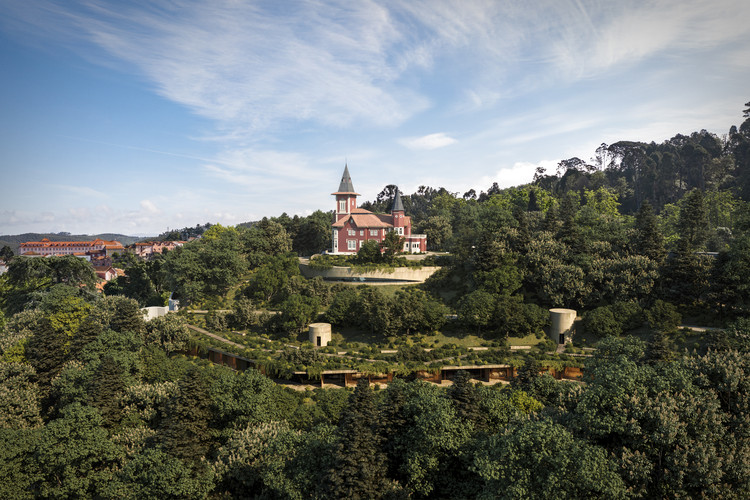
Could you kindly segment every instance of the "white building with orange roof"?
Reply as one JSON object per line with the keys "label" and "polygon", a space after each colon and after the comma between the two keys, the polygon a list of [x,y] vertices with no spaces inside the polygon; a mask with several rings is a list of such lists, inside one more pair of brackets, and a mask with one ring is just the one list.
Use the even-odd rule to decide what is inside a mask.
{"label": "white building with orange roof", "polygon": [[94,266],[94,269],[98,277],[103,280],[108,282],[117,277],[118,277],[118,273],[116,269],[111,266]]}
{"label": "white building with orange roof", "polygon": [[24,242],[19,247],[19,255],[36,256],[62,256],[71,255],[83,258],[90,261],[108,259],[114,254],[124,251],[124,246],[117,240],[109,241],[98,238],[92,241],[50,241],[47,237],[40,241]]}

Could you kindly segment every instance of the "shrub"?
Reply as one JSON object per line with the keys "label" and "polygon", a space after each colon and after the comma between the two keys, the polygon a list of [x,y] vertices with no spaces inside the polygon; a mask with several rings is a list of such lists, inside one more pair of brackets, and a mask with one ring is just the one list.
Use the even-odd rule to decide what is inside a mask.
{"label": "shrub", "polygon": [[277,316],[281,330],[291,333],[300,333],[314,320],[317,315],[319,307],[319,302],[317,298],[312,298],[299,295],[291,295],[279,307],[280,314]]}
{"label": "shrub", "polygon": [[521,296],[512,296],[508,297],[498,297],[497,304],[494,315],[494,321],[502,335],[522,337],[532,333],[540,332],[547,324],[549,320],[549,314],[547,310],[535,304],[529,304],[523,303]]}
{"label": "shrub", "polygon": [[220,312],[209,311],[205,317],[206,324],[206,328],[218,332],[223,332],[228,330],[228,319],[226,313]]}
{"label": "shrub", "polygon": [[238,296],[240,297],[235,299],[231,320],[233,326],[239,329],[246,329],[256,324],[257,324],[258,319],[253,306],[252,301],[242,296]]}
{"label": "shrub", "polygon": [[658,299],[651,308],[646,311],[646,317],[651,328],[657,330],[667,333],[675,331],[681,322],[681,316],[673,304]]}
{"label": "shrub", "polygon": [[616,319],[610,306],[602,306],[586,313],[582,320],[585,331],[600,337],[615,336],[621,335],[623,331],[622,323]]}
{"label": "shrub", "polygon": [[330,323],[337,326],[351,326],[357,324],[359,319],[358,315],[359,295],[356,289],[349,287],[336,293],[325,315],[325,320]]}
{"label": "shrub", "polygon": [[615,318],[621,323],[623,332],[624,331],[632,330],[638,328],[643,324],[644,320],[643,310],[637,303],[632,301],[624,302],[616,302],[610,306]]}

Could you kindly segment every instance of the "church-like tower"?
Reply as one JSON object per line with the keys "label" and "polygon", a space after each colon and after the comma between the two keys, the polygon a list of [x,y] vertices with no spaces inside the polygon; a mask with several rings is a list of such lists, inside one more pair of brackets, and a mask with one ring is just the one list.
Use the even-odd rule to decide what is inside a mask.
{"label": "church-like tower", "polygon": [[336,196],[336,200],[335,217],[334,222],[335,222],[351,214],[357,205],[356,199],[359,194],[354,191],[353,184],[348,169],[348,165],[345,165],[345,167],[338,190],[331,194]]}
{"label": "church-like tower", "polygon": [[395,231],[402,236],[408,236],[408,232],[410,232],[410,225],[407,227],[405,212],[399,189],[397,187],[391,209],[392,223]]}

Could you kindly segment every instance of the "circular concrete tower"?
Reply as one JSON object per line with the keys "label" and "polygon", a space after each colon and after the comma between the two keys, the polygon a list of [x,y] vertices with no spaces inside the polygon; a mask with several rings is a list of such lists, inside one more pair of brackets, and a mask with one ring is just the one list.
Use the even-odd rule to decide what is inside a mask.
{"label": "circular concrete tower", "polygon": [[557,344],[564,344],[572,340],[574,322],[576,318],[577,312],[571,309],[558,308],[550,309],[551,326],[550,327],[550,338]]}
{"label": "circular concrete tower", "polygon": [[330,323],[314,323],[309,325],[309,339],[312,344],[317,347],[323,347],[327,346],[331,339],[332,332]]}

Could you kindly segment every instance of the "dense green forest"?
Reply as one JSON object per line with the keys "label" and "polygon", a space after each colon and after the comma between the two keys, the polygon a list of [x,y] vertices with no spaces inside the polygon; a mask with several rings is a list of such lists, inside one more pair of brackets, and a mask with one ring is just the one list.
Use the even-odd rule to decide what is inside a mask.
{"label": "dense green forest", "polygon": [[[306,217],[284,215],[234,227],[196,226],[201,238],[145,262],[125,253],[116,262],[127,272],[96,293],[96,276],[87,262],[71,257],[40,259],[12,257],[0,284],[0,498],[747,498],[750,494],[750,180],[750,102],[743,123],[721,138],[703,131],[655,144],[624,142],[598,147],[593,160],[568,159],[555,175],[540,171],[530,185],[461,194],[425,187],[402,199],[407,212],[438,254],[427,258],[442,268],[423,285],[387,288],[329,283],[300,276],[297,256],[316,254],[329,247],[331,215],[320,211]],[[196,324],[244,346],[237,351],[280,378],[300,369],[312,377],[324,369],[354,368],[365,375],[393,371],[399,376],[385,387],[370,386],[364,376],[355,389],[291,389],[252,369],[237,372],[190,355],[214,345],[187,327]],[[415,380],[414,371],[453,365],[507,363],[518,369],[510,384],[475,385],[462,370],[447,387]],[[582,357],[552,353],[544,335],[549,307],[575,308],[583,318],[571,348]],[[315,350],[299,336],[311,321],[332,322],[338,336],[332,347]],[[169,296],[180,300],[184,310],[145,323],[140,307],[164,304]],[[583,366],[583,382],[557,381],[543,369],[563,365]],[[397,265],[398,257],[367,248],[352,264]],[[448,342],[425,343],[438,333],[448,339],[477,338],[487,350],[476,351]],[[387,211],[395,187],[387,186],[365,209]],[[536,337],[536,346],[520,355],[510,351],[511,340]],[[680,327],[686,323],[712,328],[697,333]]]}

